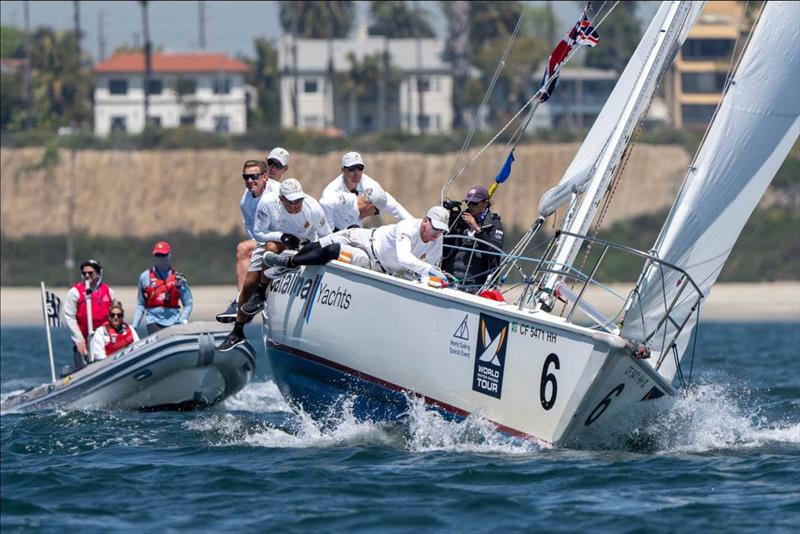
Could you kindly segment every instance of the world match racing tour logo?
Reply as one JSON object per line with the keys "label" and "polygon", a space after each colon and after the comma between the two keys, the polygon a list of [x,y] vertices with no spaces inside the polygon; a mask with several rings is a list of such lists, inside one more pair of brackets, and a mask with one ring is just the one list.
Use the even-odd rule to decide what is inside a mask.
{"label": "world match racing tour logo", "polygon": [[272,281],[271,288],[271,293],[286,295],[299,299],[304,302],[302,312],[306,323],[308,323],[313,307],[315,303],[342,310],[348,310],[351,304],[352,295],[347,289],[339,287],[333,288],[329,287],[327,283],[322,283],[323,274],[318,274],[312,278],[304,277],[294,271]]}
{"label": "world match racing tour logo", "polygon": [[509,330],[509,322],[481,313],[475,351],[475,362],[472,390],[497,398],[501,398],[504,369]]}

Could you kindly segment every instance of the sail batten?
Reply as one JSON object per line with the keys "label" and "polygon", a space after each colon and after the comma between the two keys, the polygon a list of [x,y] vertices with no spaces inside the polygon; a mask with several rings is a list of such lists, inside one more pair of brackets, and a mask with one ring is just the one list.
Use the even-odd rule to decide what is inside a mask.
{"label": "sail batten", "polygon": [[[714,121],[664,225],[655,246],[657,256],[686,270],[704,295],[708,295],[746,222],[800,133],[800,38],[794,29],[800,10],[799,6],[790,2],[768,2],[741,60],[733,82],[724,96]],[[678,332],[668,322],[657,328],[666,305],[675,295],[676,274],[660,272],[651,268],[644,271],[640,279],[640,299],[632,303],[626,314],[622,335],[632,340],[644,340],[647,336],[670,339]],[[679,358],[688,344],[696,319],[692,316],[676,340]],[[677,371],[674,359],[665,357],[659,373],[671,379]],[[683,317],[690,313],[690,299],[682,299],[672,313]],[[671,347],[653,347],[656,354]]]}

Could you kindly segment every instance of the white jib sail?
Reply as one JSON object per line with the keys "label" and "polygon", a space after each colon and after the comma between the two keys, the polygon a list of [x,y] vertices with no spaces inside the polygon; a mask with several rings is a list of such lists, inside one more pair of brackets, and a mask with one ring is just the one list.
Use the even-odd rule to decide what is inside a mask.
{"label": "white jib sail", "polygon": [[[621,121],[626,104],[632,100],[636,81],[643,68],[669,13],[670,2],[663,2],[647,29],[588,134],[558,185],[548,191],[543,195],[539,205],[539,215],[548,218],[557,209],[569,202],[573,191],[579,194],[583,193],[588,185],[601,154],[613,131]],[[682,44],[688,32],[694,24],[705,2],[692,2],[684,26],[678,36],[678,45]],[[608,47],[614,43],[606,43]],[[605,46],[601,40],[600,46]]]}
{"label": "white jib sail", "polygon": [[[592,163],[587,176],[575,182],[574,187],[585,187],[585,193],[571,220],[564,220],[562,228],[574,234],[583,234],[588,230],[627,147],[634,129],[649,105],[662,74],[671,63],[679,47],[681,37],[687,35],[686,26],[693,24],[699,10],[689,2],[666,2],[660,7],[657,18],[648,29],[647,41],[651,45],[642,51],[643,55],[634,62],[630,81],[625,80],[630,86],[624,94],[627,100],[611,103],[620,107],[612,110],[612,117],[602,117],[601,129],[605,130],[605,139],[592,139],[601,149],[591,153],[598,159]],[[568,271],[583,241],[577,237],[565,236],[558,243],[551,268]],[[551,273],[546,278],[543,287],[552,289],[561,275]],[[589,157],[589,152],[580,157]]]}
{"label": "white jib sail", "polygon": [[[743,227],[800,133],[800,35],[797,31],[797,22],[800,18],[800,3],[771,1],[766,5],[706,139],[661,232],[655,248],[658,257],[685,270],[707,297]],[[651,335],[650,345],[654,357],[649,360],[655,365],[669,347],[662,347],[663,341],[674,338],[676,327],[668,321],[655,332],[668,306],[678,293],[681,280],[678,273],[652,268],[643,273],[639,302],[634,301],[625,316],[622,336],[641,342]],[[687,289],[680,296],[670,316],[679,324],[689,315],[689,320],[676,341],[679,358],[684,354],[696,321],[696,314],[691,314],[694,292]],[[658,371],[671,380],[677,371],[674,358],[666,354]]]}

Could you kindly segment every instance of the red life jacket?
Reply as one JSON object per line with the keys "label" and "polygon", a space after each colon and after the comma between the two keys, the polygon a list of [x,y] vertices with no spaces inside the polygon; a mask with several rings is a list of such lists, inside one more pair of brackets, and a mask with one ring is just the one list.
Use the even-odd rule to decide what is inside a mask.
{"label": "red life jacket", "polygon": [[[112,300],[109,287],[103,282],[90,294],[93,329],[92,327],[93,332],[107,320],[110,306]],[[83,282],[78,282],[71,287],[77,289],[79,296],[77,302],[76,318],[80,329],[85,339],[88,339],[88,315],[86,305],[85,290],[85,286]]]}
{"label": "red life jacket", "polygon": [[134,342],[132,330],[129,324],[123,322],[121,331],[117,332],[107,320],[102,326],[104,326],[111,340],[105,345],[105,354],[108,356]]}
{"label": "red life jacket", "polygon": [[169,308],[179,308],[180,296],[180,291],[178,287],[178,280],[174,270],[170,269],[167,279],[163,280],[157,277],[155,272],[155,268],[151,268],[149,272],[149,284],[144,290],[144,295],[146,300],[145,304],[146,308],[164,307]]}

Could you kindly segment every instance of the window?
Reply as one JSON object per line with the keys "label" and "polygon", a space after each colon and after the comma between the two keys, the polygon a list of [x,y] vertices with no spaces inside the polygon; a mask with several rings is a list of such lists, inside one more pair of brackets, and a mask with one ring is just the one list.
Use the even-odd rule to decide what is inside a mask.
{"label": "window", "polygon": [[704,72],[700,73],[690,72],[685,72],[681,74],[681,84],[683,93],[721,93],[726,79],[726,74],[721,72]]}
{"label": "window", "polygon": [[192,95],[196,93],[197,85],[197,80],[193,78],[178,78],[176,82],[176,91],[179,97],[185,96]]}
{"label": "window", "polygon": [[160,95],[163,90],[163,80],[154,79],[150,79],[148,87],[148,95]]}
{"label": "window", "polygon": [[125,116],[111,116],[111,132],[127,132],[127,122]]}
{"label": "window", "polygon": [[217,133],[229,133],[229,117],[225,115],[220,115],[213,118],[214,122],[214,131]]}
{"label": "window", "polygon": [[111,79],[108,84],[109,93],[113,95],[126,95],[128,91],[128,81],[123,79]]}
{"label": "window", "polygon": [[160,127],[162,123],[161,121],[161,117],[159,116],[149,116],[147,120],[147,126],[152,127],[156,127],[156,128]]}
{"label": "window", "polygon": [[304,81],[304,86],[303,93],[318,93],[318,82],[316,79],[310,80],[308,79]]}
{"label": "window", "polygon": [[230,79],[226,77],[223,78],[215,78],[213,85],[213,90],[214,94],[230,94]]}
{"label": "window", "polygon": [[196,117],[193,115],[182,115],[180,118],[180,125],[183,126],[191,126],[195,125],[195,121]]}
{"label": "window", "polygon": [[417,77],[417,91],[421,93],[424,92],[429,92],[431,89],[431,82],[429,78],[425,77]]}
{"label": "window", "polygon": [[418,115],[417,120],[418,118],[418,127],[421,129],[426,130],[430,128],[431,121],[431,117],[428,115]]}
{"label": "window", "polygon": [[717,105],[696,105],[684,104],[682,107],[682,119],[685,124],[707,124],[711,119]]}
{"label": "window", "polygon": [[692,60],[715,59],[725,59],[729,58],[733,51],[734,45],[734,40],[728,39],[687,39],[682,48],[682,54],[684,59]]}

